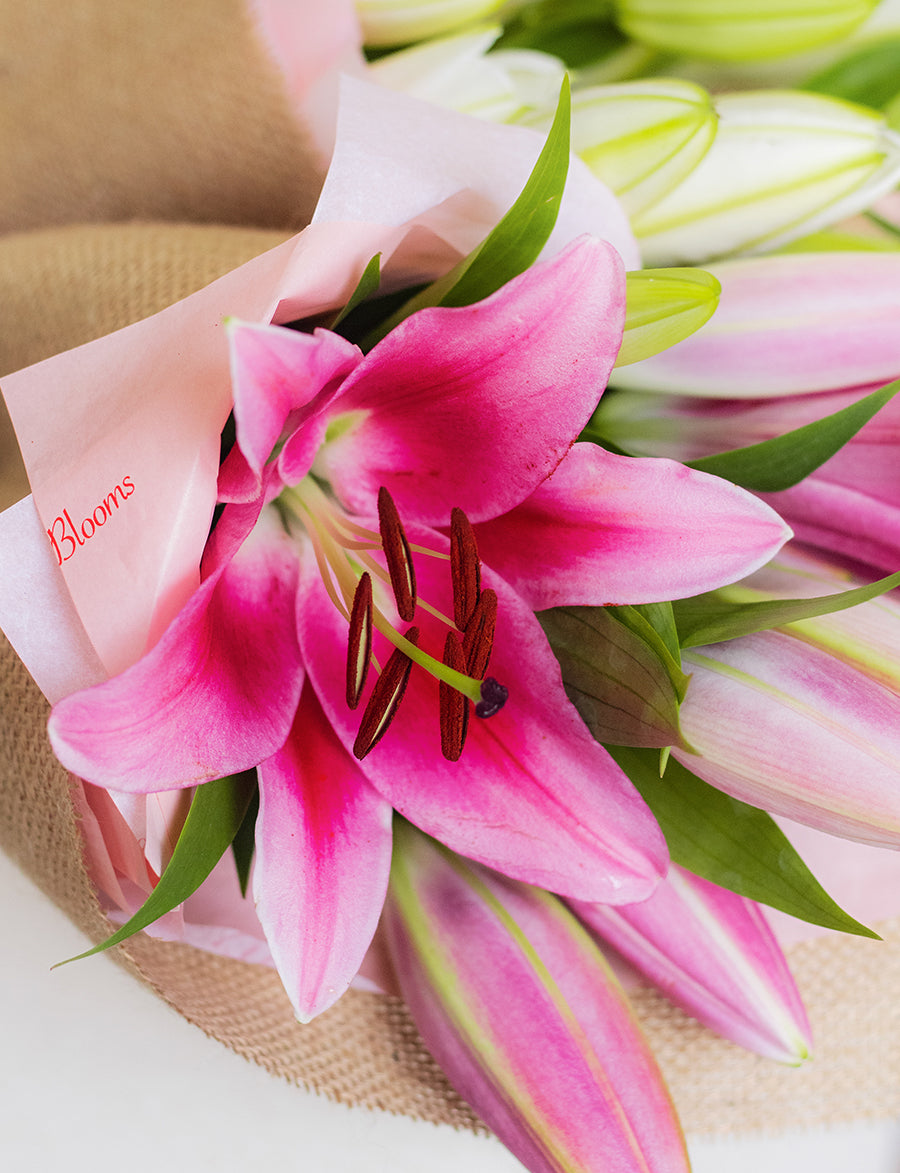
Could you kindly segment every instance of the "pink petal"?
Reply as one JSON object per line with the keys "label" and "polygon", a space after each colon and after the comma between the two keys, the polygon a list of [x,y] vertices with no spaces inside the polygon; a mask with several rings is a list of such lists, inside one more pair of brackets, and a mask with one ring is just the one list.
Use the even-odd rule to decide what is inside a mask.
{"label": "pink petal", "polygon": [[811,1048],[810,1030],[800,996],[783,954],[761,910],[755,903],[674,866],[647,901],[614,908],[607,905],[570,902],[578,917],[650,979],[677,1005],[731,1041],[778,1061],[795,1064],[807,1057]]}
{"label": "pink petal", "polygon": [[592,444],[576,444],[553,475],[523,503],[505,515],[476,526],[481,556],[509,581],[535,611],[558,605],[639,603],[690,596],[737,580],[767,562],[791,534],[776,513],[750,494],[722,479],[695,472],[670,460],[618,457]]}
{"label": "pink petal", "polygon": [[303,678],[294,620],[297,573],[296,553],[275,522],[264,517],[235,559],[204,581],[149,654],[117,677],[60,701],[51,714],[49,732],[55,752],[64,765],[80,777],[106,787],[138,793],[187,787],[254,766],[282,746],[293,720]]}
{"label": "pink petal", "polygon": [[[231,320],[228,325],[237,445],[256,481],[257,492],[262,470],[286,426],[295,427],[333,393],[340,382],[360,361],[361,351],[340,336],[319,328],[311,335],[282,327],[247,323]],[[220,481],[220,492],[237,499],[238,474],[234,457],[225,476]],[[308,465],[294,478],[298,480],[308,469]]]}
{"label": "pink petal", "polygon": [[621,262],[609,244],[583,237],[553,260],[534,266],[485,301],[465,308],[424,310],[407,319],[366,356],[329,408],[329,415],[343,415],[350,426],[319,454],[320,466],[344,503],[357,512],[370,513],[380,485],[388,488],[406,519],[446,525],[452,505],[460,506],[473,521],[495,516],[525,498],[559,463],[597,404],[620,344],[624,317],[624,283]]}
{"label": "pink petal", "polygon": [[355,762],[334,737],[309,686],[303,693],[293,729],[284,747],[259,767],[260,807],[256,831],[256,858],[253,882],[254,899],[275,963],[298,1017],[305,1023],[336,1001],[349,985],[358,970],[375,931],[386,892],[391,853],[391,806],[368,784]]}
{"label": "pink petal", "polygon": [[[595,893],[581,898],[618,902],[645,898],[666,868],[667,850],[656,822],[627,779],[589,733],[563,691],[559,667],[532,612],[504,581],[486,571],[482,582],[498,591],[501,614],[489,672],[511,689],[506,708],[489,720],[470,719],[468,740],[460,762],[450,763],[440,755],[437,684],[425,671],[415,667],[399,713],[384,738],[362,762],[363,771],[382,794],[411,821],[460,852],[525,881],[570,894]],[[344,671],[348,627],[326,596],[310,557],[301,572],[298,625],[304,660],[324,709],[345,747],[353,746],[360,715],[346,709]],[[446,615],[453,613],[448,562],[419,554],[416,559],[420,595]],[[422,630],[421,647],[440,659],[447,627],[419,607],[415,622]],[[420,527],[407,527],[410,541],[444,553],[449,546],[444,536]],[[387,659],[386,641],[378,636],[375,653],[382,665]]]}
{"label": "pink petal", "polygon": [[895,572],[900,564],[900,500],[891,503],[868,495],[855,489],[831,483],[816,473],[786,491],[764,495],[765,499],[781,512],[790,523],[798,540],[845,557],[880,568],[886,574]]}
{"label": "pink petal", "polygon": [[684,667],[693,677],[681,711],[682,730],[697,756],[675,748],[672,755],[709,783],[741,800],[838,836],[886,846],[900,846],[900,697],[837,658],[782,631],[766,631],[721,644],[685,650]]}
{"label": "pink petal", "polygon": [[571,1171],[622,1173],[683,1173],[689,1166],[674,1108],[653,1057],[620,988],[597,948],[560,903],[546,893],[519,885],[446,853],[400,824],[385,921],[400,985],[426,1043],[459,1091],[532,1173]]}
{"label": "pink petal", "polygon": [[897,306],[900,301],[900,256],[896,253],[834,252],[778,255],[721,262],[709,268],[723,285],[719,306],[713,318],[690,337],[658,355],[616,372],[615,385],[732,398],[773,396],[831,390],[871,383],[884,383],[900,375],[900,333],[897,329]]}

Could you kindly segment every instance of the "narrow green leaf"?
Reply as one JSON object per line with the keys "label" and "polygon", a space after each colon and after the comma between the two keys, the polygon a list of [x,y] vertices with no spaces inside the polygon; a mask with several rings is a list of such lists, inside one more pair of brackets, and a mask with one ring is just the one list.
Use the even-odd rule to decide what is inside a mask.
{"label": "narrow green leaf", "polygon": [[197,788],[186,820],[170,860],[156,887],[136,914],[105,941],[82,953],[57,964],[61,965],[99,953],[126,940],[181,904],[202,884],[232,842],[243,821],[255,790],[255,769],[244,773],[209,782]]}
{"label": "narrow green leaf", "polygon": [[331,330],[341,333],[337,328],[362,302],[376,293],[380,284],[381,275],[380,270],[381,254],[377,253],[371,258],[363,272],[355,289],[348,301],[332,324]]}
{"label": "narrow green leaf", "polygon": [[570,102],[568,78],[564,78],[557,111],[543,148],[528,180],[516,201],[485,239],[447,274],[412,297],[362,341],[362,349],[368,350],[410,314],[430,306],[465,306],[486,298],[529,267],[538,258],[555,225],[568,173],[570,146]]}
{"label": "narrow green leaf", "polygon": [[676,668],[680,671],[681,665],[681,650],[675,618],[671,601],[632,605],[631,609],[644,617],[661,639]]}
{"label": "narrow green leaf", "polygon": [[648,648],[663,667],[680,702],[685,696],[689,678],[681,671],[681,655],[671,603],[613,606],[606,609],[618,621],[630,629]]}
{"label": "narrow green leaf", "polygon": [[255,827],[259,809],[259,796],[258,787],[255,787],[244,818],[235,836],[231,846],[239,881],[242,896],[246,898],[251,866],[255,848]]}
{"label": "narrow green leaf", "polygon": [[661,747],[675,743],[684,745],[679,728],[679,704],[687,681],[667,651],[662,640],[643,616],[630,608],[572,607],[542,611],[537,616],[559,661],[565,690],[596,739],[620,744]]}
{"label": "narrow green leaf", "polygon": [[789,623],[837,612],[868,601],[900,586],[900,571],[868,585],[828,595],[803,598],[769,599],[758,601],[739,600],[733,596],[740,588],[726,588],[674,602],[673,609],[682,648],[719,642],[782,626]]}
{"label": "narrow green leaf", "polygon": [[614,366],[620,367],[642,360],[669,348],[695,332],[711,317],[717,307],[721,290],[720,283],[713,275],[701,269],[684,268],[633,271],[626,274],[626,317],[622,344]]}
{"label": "narrow green leaf", "polygon": [[838,451],[887,403],[900,391],[900,380],[895,380],[839,411],[773,439],[688,462],[690,467],[719,476],[749,490],[760,492],[775,492],[791,487],[813,472]]}
{"label": "narrow green leaf", "polygon": [[802,85],[802,89],[869,106],[875,109],[883,109],[900,91],[900,36],[882,38],[860,47],[808,78]]}
{"label": "narrow green leaf", "polygon": [[708,785],[674,759],[669,761],[663,779],[658,774],[658,755],[651,750],[607,746],[610,753],[637,788],[654,813],[667,840],[672,860],[690,871],[721,886],[810,923],[847,933],[879,939],[878,935],[845,913],[823,889],[775,822],[766,812],[741,802]]}

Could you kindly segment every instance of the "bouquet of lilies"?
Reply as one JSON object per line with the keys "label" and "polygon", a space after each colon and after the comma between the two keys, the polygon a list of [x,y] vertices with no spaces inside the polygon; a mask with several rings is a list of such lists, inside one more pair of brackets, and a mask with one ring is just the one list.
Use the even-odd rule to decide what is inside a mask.
{"label": "bouquet of lilies", "polygon": [[[371,60],[341,82],[329,169],[312,223],[296,236],[159,314],[14,374],[3,384],[34,494],[0,516],[0,533],[19,570],[0,594],[0,625],[52,704],[48,738],[90,813],[92,874],[117,928],[92,954],[146,929],[276,968],[297,1019],[308,1024],[356,984],[401,992],[429,1049],[461,1094],[529,1170],[678,1173],[689,1165],[675,1108],[617,974],[637,971],[707,1027],[774,1061],[798,1065],[812,1052],[809,1023],[782,950],[758,904],[833,930],[875,936],[826,894],[774,817],[885,849],[900,837],[900,492],[896,395],[900,387],[900,217],[890,195],[900,178],[899,10],[870,0],[797,3],[789,16],[769,0],[652,0],[418,3],[360,0],[356,6]],[[217,905],[214,930],[190,911],[199,893]],[[321,21],[358,28],[341,4]],[[263,6],[273,38],[279,6]]]}

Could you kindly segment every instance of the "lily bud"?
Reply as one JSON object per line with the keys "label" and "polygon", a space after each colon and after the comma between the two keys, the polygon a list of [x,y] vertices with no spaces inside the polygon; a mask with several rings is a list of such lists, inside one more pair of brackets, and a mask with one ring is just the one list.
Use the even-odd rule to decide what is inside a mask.
{"label": "lily bud", "polygon": [[369,46],[385,46],[406,44],[455,30],[471,22],[491,16],[503,7],[504,0],[356,0],[356,7],[362,29],[364,43]]}
{"label": "lily bud", "polygon": [[[835,835],[881,846],[900,847],[900,682],[894,662],[900,645],[900,603],[886,596],[848,610],[708,646],[684,649],[682,663],[693,679],[680,712],[682,728],[696,754],[673,748],[673,755],[701,778],[736,798]],[[860,584],[821,563],[810,564],[791,551],[778,556],[779,578],[767,567],[725,593],[739,600],[830,593]]]}
{"label": "lily bud", "polygon": [[[864,252],[850,251],[798,253],[723,261],[709,267],[721,286],[718,309],[709,322],[684,341],[615,375],[614,384],[643,390],[738,399],[761,399],[881,384],[900,376],[900,332],[897,327],[897,307],[900,302],[900,252]],[[735,439],[711,450],[718,451],[750,440]],[[774,419],[772,436],[800,424],[787,424],[781,429]]]}
{"label": "lily bud", "polygon": [[767,1057],[795,1066],[810,1056],[811,1034],[803,1004],[781,949],[760,908],[755,903],[672,865],[668,874],[647,901],[619,907],[572,901],[567,902],[582,922],[656,984],[667,997],[705,1025],[734,1042]]}
{"label": "lily bud", "polygon": [[616,20],[630,37],[667,51],[730,61],[748,61],[782,56],[839,40],[851,32],[869,16],[877,5],[876,0],[794,0],[788,7],[780,0],[615,0]]}
{"label": "lily bud", "polygon": [[384,924],[401,989],[424,1040],[457,1089],[531,1173],[687,1173],[688,1162],[674,1110],[654,1060],[617,981],[590,936],[556,898],[539,889],[512,882],[443,849],[402,821],[397,828],[391,882]]}
{"label": "lily bud", "polygon": [[371,63],[369,69],[371,76],[381,84],[423,100],[491,121],[504,122],[516,120],[536,109],[555,109],[565,70],[561,61],[547,54],[531,50],[488,51],[501,32],[500,25],[438,38],[389,54]]}
{"label": "lily bud", "polygon": [[[651,79],[577,89],[573,92],[571,114],[572,148],[616,194],[630,215],[637,215],[675,187],[698,165],[715,138],[717,118],[710,95],[700,87],[679,79]],[[551,109],[528,123],[547,131],[552,120],[552,103]]]}
{"label": "lily bud", "polygon": [[761,91],[718,96],[714,101],[719,120],[715,141],[684,181],[631,220],[647,265],[697,263],[725,254],[769,251],[859,211],[896,185],[900,172],[900,136],[888,128],[883,116],[866,108],[820,95],[790,91]]}

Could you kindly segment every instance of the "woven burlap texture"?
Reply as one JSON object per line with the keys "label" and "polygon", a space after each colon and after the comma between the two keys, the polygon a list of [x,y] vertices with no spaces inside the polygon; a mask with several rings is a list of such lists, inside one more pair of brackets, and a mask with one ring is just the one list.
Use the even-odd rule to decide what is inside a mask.
{"label": "woven burlap texture", "polygon": [[323,171],[291,110],[281,78],[252,26],[252,0],[99,0],[0,0],[0,232],[67,223],[140,218],[293,227],[309,222]]}
{"label": "woven burlap texture", "polygon": [[[689,1134],[741,1133],[897,1115],[900,1103],[900,922],[881,926],[885,943],[851,938],[817,939],[792,948],[791,962],[810,1012],[817,1045],[814,1061],[790,1070],[747,1054],[696,1025],[651,990],[639,990],[633,998]],[[224,959],[185,946],[139,937],[117,951],[119,961],[201,1029],[275,1074],[345,1102],[400,1112],[427,1120],[478,1129],[477,1119],[452,1091],[424,1049],[401,1002],[353,991],[308,1027],[297,1024],[275,974],[267,969]],[[34,361],[153,312],[282,239],[278,234],[184,226],[133,225],[28,234],[0,242],[0,312],[6,325],[4,342]],[[7,643],[1,641],[0,662],[0,844],[94,941],[109,931],[85,873],[67,776],[53,758],[46,737],[47,704]],[[86,309],[83,290],[92,292]]]}

